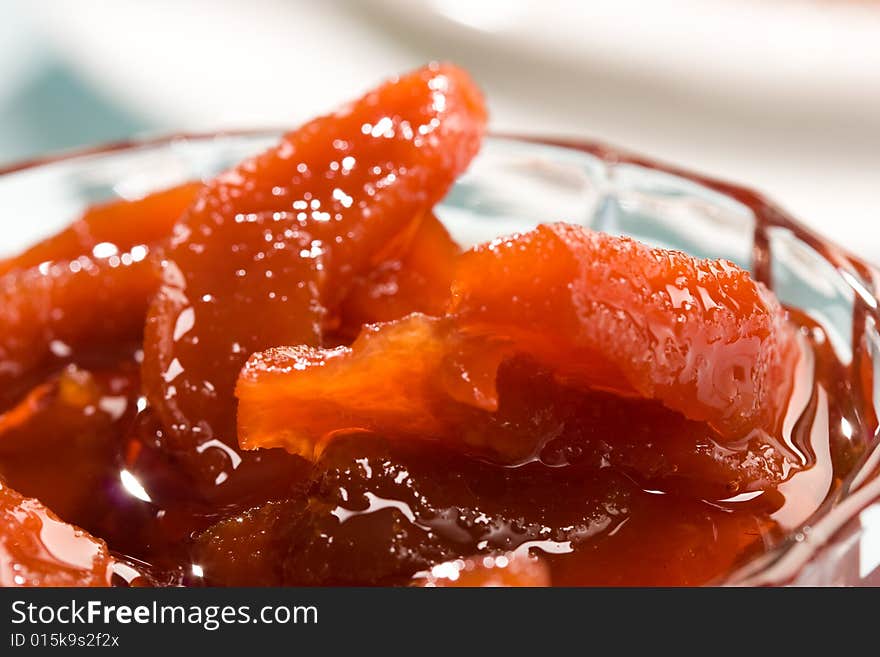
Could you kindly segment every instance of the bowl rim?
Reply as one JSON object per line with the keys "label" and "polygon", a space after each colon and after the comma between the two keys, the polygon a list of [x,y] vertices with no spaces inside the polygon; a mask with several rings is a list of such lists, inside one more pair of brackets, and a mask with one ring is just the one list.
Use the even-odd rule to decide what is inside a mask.
{"label": "bowl rim", "polygon": [[[762,208],[765,214],[775,215],[773,224],[785,227],[796,226],[800,233],[826,245],[845,258],[877,269],[878,265],[866,261],[835,242],[798,221],[767,195],[745,184],[705,174],[675,163],[641,154],[634,150],[589,137],[528,135],[514,132],[489,132],[487,138],[522,142],[586,152],[609,164],[619,163],[636,165],[689,179],[736,200],[753,209]],[[214,131],[195,131],[163,132],[148,136],[128,138],[68,149],[27,158],[0,166],[0,177],[69,161],[119,153],[189,141],[201,142],[225,138],[252,138],[284,134],[290,129],[267,126],[258,128],[233,128]],[[879,283],[874,289],[880,289]]]}
{"label": "bowl rim", "polygon": [[[865,292],[873,297],[880,297],[880,269],[799,222],[763,193],[743,185],[699,173],[690,169],[594,139],[575,137],[554,137],[492,132],[487,138],[560,148],[589,154],[608,164],[630,164],[677,176],[702,185],[747,206],[756,216],[756,224],[792,230],[801,239],[820,251],[835,267],[854,270],[867,285]],[[880,501],[880,440],[866,451],[856,469],[860,479],[857,486],[832,492],[823,504],[836,496],[838,502],[809,525],[810,534],[796,539],[789,535],[768,552],[746,561],[723,576],[714,584],[740,586],[766,585],[776,586],[792,583],[811,561],[846,530],[847,526],[862,510]],[[0,178],[57,164],[186,142],[206,142],[219,139],[271,137],[286,133],[287,129],[264,127],[198,132],[174,132],[139,138],[125,139],[33,157],[0,167]],[[875,302],[868,313],[880,330],[880,309]],[[756,261],[759,252],[754,251],[752,269],[758,279],[762,278],[756,269],[763,264]],[[856,289],[856,295],[864,299],[863,293]]]}
{"label": "bowl rim", "polygon": [[268,128],[252,128],[211,131],[192,131],[160,133],[150,136],[128,138],[61,150],[16,161],[0,166],[0,176],[17,173],[32,169],[82,158],[120,153],[126,151],[159,146],[180,141],[205,141],[218,138],[253,137],[281,133],[285,130]]}

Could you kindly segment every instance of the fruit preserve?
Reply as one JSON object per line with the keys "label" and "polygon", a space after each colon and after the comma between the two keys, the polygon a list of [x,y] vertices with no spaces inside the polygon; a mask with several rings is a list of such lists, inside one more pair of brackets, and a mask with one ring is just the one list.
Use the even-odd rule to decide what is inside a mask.
{"label": "fruit preserve", "polygon": [[[802,529],[843,487],[866,453],[876,429],[872,364],[859,352],[847,358],[822,314],[777,299],[771,262],[774,229],[796,234],[831,260],[844,257],[744,190],[700,180],[752,210],[756,218],[748,267],[588,228],[580,216],[558,216],[552,195],[541,201],[549,216],[532,216],[530,225],[462,243],[451,234],[441,203],[481,150],[488,118],[484,98],[468,75],[454,66],[434,64],[386,82],[348,105],[283,135],[272,147],[218,174],[149,194],[92,206],[62,231],[0,262],[0,583],[7,586],[310,586],[333,585],[465,586],[685,585],[713,584]],[[861,345],[875,308],[855,294],[852,312],[852,343]],[[661,167],[615,151],[588,144],[579,148],[604,161]],[[470,219],[474,235],[493,230]],[[871,277],[850,262],[854,279]]]}

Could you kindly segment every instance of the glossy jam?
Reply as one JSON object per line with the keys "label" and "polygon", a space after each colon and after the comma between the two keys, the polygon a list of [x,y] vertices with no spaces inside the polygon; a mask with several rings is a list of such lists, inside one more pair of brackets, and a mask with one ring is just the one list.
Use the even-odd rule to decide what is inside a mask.
{"label": "glossy jam", "polygon": [[[771,546],[813,513],[856,454],[848,442],[829,446],[830,422],[851,414],[846,395],[829,395],[843,371],[817,325],[799,317],[815,366],[796,373],[809,401],[788,443],[756,444],[738,452],[725,447],[717,432],[653,401],[567,387],[530,359],[506,360],[498,370],[499,407],[491,416],[469,411],[474,435],[516,443],[540,437],[541,451],[514,467],[494,464],[432,441],[413,442],[360,433],[335,438],[315,465],[287,456],[294,467],[283,476],[256,451],[254,462],[242,463],[233,501],[210,502],[193,495],[193,482],[156,438],[164,429],[139,392],[136,347],[121,347],[116,354],[79,352],[59,361],[57,370],[0,415],[0,474],[21,493],[44,500],[67,520],[106,540],[119,557],[136,560],[126,567],[153,582],[224,585],[333,584],[437,584],[460,561],[491,583],[497,565],[484,574],[483,560],[507,555],[513,564],[538,554],[540,562],[522,583],[585,584],[700,584],[719,578],[737,564]],[[781,454],[810,467],[782,473],[776,457]],[[391,394],[387,383],[376,392]]]}
{"label": "glossy jam", "polygon": [[[204,187],[198,184],[88,214],[72,230],[4,264],[0,278],[0,374],[8,384],[0,393],[0,576],[4,585],[404,585],[425,586],[690,585],[718,582],[739,565],[777,545],[827,504],[860,457],[877,422],[870,405],[871,375],[865,362],[840,363],[820,324],[794,310],[785,316],[770,293],[741,271],[673,255],[652,270],[627,259],[660,254],[599,236],[585,246],[563,226],[536,235],[544,261],[501,240],[463,255],[429,211],[475,151],[485,117],[481,103],[455,69],[431,67],[324,120]],[[285,387],[273,402],[271,424],[245,452],[235,442],[233,381],[252,351],[279,346],[262,361],[285,375],[346,354],[365,355],[358,369]],[[699,375],[688,381],[673,356],[668,360],[682,389],[660,389],[658,372],[632,366],[646,349],[640,330],[661,325],[692,347],[707,331],[720,330],[743,350],[702,353],[729,365],[732,404],[700,395]],[[765,228],[784,224],[833,259],[834,252],[746,191],[722,187],[757,213],[754,278],[771,290]],[[627,300],[620,324],[590,315],[591,335],[559,320],[611,300]],[[301,450],[283,430],[305,420],[322,422]],[[142,235],[107,231],[128,216],[156,218]],[[565,253],[587,247],[606,270],[580,271]],[[432,126],[436,140],[425,150],[407,136],[403,123]],[[347,126],[362,136],[342,145],[323,137]],[[442,385],[443,396],[421,395],[413,380]],[[664,288],[666,298],[627,296],[632,289]],[[364,426],[383,407],[396,413],[386,423]],[[422,124],[388,112],[389,102],[414,113]],[[585,148],[609,160],[628,157],[593,145]],[[871,310],[856,300],[857,332]],[[589,278],[590,289],[571,291],[570,280]],[[677,313],[686,315],[683,329],[663,324]],[[358,189],[338,187],[347,168]],[[325,227],[322,212],[343,217]],[[424,170],[406,178],[407,161]],[[864,427],[854,439],[843,427]],[[359,172],[348,157],[371,166]],[[293,309],[301,313],[266,326]],[[388,322],[361,333],[364,323]]]}
{"label": "glossy jam", "polygon": [[0,484],[0,586],[109,586],[112,575],[112,562],[105,543],[62,521],[37,500],[25,498],[7,486]]}

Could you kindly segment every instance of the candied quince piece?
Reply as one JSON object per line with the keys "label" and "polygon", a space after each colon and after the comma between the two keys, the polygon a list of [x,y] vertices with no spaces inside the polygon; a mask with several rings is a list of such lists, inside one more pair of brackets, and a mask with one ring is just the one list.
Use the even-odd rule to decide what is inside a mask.
{"label": "candied quince piece", "polygon": [[193,562],[200,566],[206,583],[210,585],[237,586],[280,586],[283,582],[283,560],[287,552],[291,531],[304,511],[306,500],[296,499],[269,503],[218,522],[196,537],[192,554]]}
{"label": "candied quince piece", "polygon": [[142,198],[133,200],[119,200],[92,206],[66,228],[57,234],[47,238],[15,257],[0,261],[0,275],[14,269],[27,269],[48,261],[73,260],[79,257],[92,255],[96,246],[101,245],[103,250],[114,249],[118,252],[123,253],[141,245],[152,245],[170,236],[175,223],[192,202],[201,187],[200,183],[192,182],[152,193]]}
{"label": "candied quince piece", "polygon": [[201,184],[188,183],[134,200],[120,200],[92,207],[64,230],[17,256],[0,262],[0,383],[4,384],[52,361],[60,364],[83,349],[109,343],[140,339],[149,299],[159,287],[159,277],[146,257],[156,244],[170,236],[173,225],[192,201]]}
{"label": "candied quince piece", "polygon": [[100,257],[82,256],[70,261],[47,262],[28,269],[11,271],[0,277],[0,388],[8,386],[35,369],[66,358],[79,350],[93,347],[125,343],[140,339],[148,302],[158,287],[159,278],[146,259],[148,247],[139,246],[127,252]]}
{"label": "candied quince piece", "polygon": [[214,586],[277,586],[380,585],[404,583],[416,572],[455,555],[444,543],[436,541],[425,529],[411,523],[399,509],[388,508],[374,514],[339,519],[336,505],[319,499],[268,502],[256,509],[231,517],[209,528],[197,538],[193,557],[201,567],[207,584]]}
{"label": "candied quince piece", "polygon": [[724,437],[738,438],[756,426],[778,430],[791,386],[791,374],[798,351],[794,332],[776,298],[745,271],[724,260],[700,260],[680,252],[650,247],[625,237],[617,237],[566,224],[544,225],[529,233],[501,239],[477,247],[460,257],[453,287],[452,311],[468,334],[483,334],[505,338],[555,371],[559,377],[590,386],[657,400],[691,419],[710,422]]}
{"label": "candied quince piece", "polygon": [[395,320],[415,312],[441,316],[448,304],[455,261],[461,250],[443,225],[432,213],[417,222],[415,233],[400,255],[386,260],[368,273],[355,279],[346,297],[341,304],[341,317],[342,333],[356,336],[362,325]]}
{"label": "candied quince piece", "polygon": [[547,587],[551,585],[550,573],[545,563],[540,558],[514,552],[504,554],[480,556],[454,560],[435,565],[427,572],[414,577],[414,584],[423,587]]}
{"label": "candied quince piece", "polygon": [[[413,315],[399,322],[368,327],[351,346],[327,350],[303,347],[276,348],[252,357],[239,380],[239,424],[242,447],[281,447],[311,459],[318,458],[337,435],[365,431],[410,439],[434,439],[466,452],[501,463],[517,463],[537,459],[552,466],[581,464],[596,468],[614,466],[655,488],[674,482],[712,500],[777,483],[800,461],[783,443],[763,434],[734,449],[723,446],[723,439],[705,423],[693,421],[653,400],[618,396],[605,391],[577,389],[560,383],[551,372],[522,357],[506,358],[505,348],[482,343],[451,348],[449,320]],[[462,388],[473,395],[457,394],[462,382],[454,365],[473,352],[483,357],[483,392],[478,395],[475,375]],[[497,400],[497,404],[477,408],[476,398]]]}
{"label": "candied quince piece", "polygon": [[195,234],[201,226],[242,215],[291,211],[309,228],[309,232],[334,256],[330,277],[340,274],[343,280],[381,261],[386,244],[412,221],[427,212],[442,198],[479,149],[487,118],[483,96],[465,71],[449,64],[433,64],[390,80],[332,114],[320,117],[285,135],[279,145],[210,181],[183,222]]}
{"label": "candied quince piece", "polygon": [[390,506],[366,515],[353,515],[344,519],[339,518],[336,506],[313,500],[295,528],[284,562],[283,583],[287,586],[385,586],[406,583],[413,573],[455,556],[447,542],[437,539],[425,528],[411,522],[403,510]]}
{"label": "candied quince piece", "polygon": [[238,372],[250,353],[279,344],[320,344],[324,314],[332,314],[354,278],[382,261],[385,246],[439,201],[478,149],[487,119],[482,97],[466,73],[449,65],[432,65],[382,85],[336,113],[316,119],[283,137],[279,145],[208,182],[180,223],[164,256],[163,288],[149,311],[145,341],[144,382],[148,399],[167,427],[171,446],[183,452],[212,439],[235,445],[235,404],[233,389]]}
{"label": "candied quince piece", "polygon": [[453,419],[446,407],[434,408],[438,395],[434,378],[445,356],[444,321],[421,315],[413,315],[399,322],[367,326],[352,346],[324,349],[302,345],[269,349],[250,358],[239,379],[236,392],[239,399],[238,427],[240,444],[242,448],[281,447],[312,460],[318,457],[326,444],[325,438],[335,431],[380,430],[386,428],[408,435],[441,435]]}
{"label": "candied quince piece", "polygon": [[[755,427],[777,436],[791,387],[791,373],[799,352],[795,334],[777,300],[745,272],[729,263],[696,260],[678,252],[650,248],[630,240],[559,224],[484,245],[462,255],[453,287],[452,312],[441,321],[415,316],[393,323],[367,328],[351,348],[332,351],[279,348],[255,358],[243,369],[239,385],[239,437],[243,447],[280,446],[309,457],[309,448],[336,429],[355,428],[394,432],[429,434],[448,421],[449,404],[437,403],[444,396],[487,410],[497,409],[496,369],[505,358],[525,353],[571,387],[606,390],[626,396],[654,399],[692,420],[709,422],[723,441],[737,442]],[[284,397],[299,394],[315,408],[295,420],[284,416]],[[308,426],[314,417],[323,415],[326,427]]]}
{"label": "candied quince piece", "polygon": [[38,586],[109,586],[111,582],[112,560],[105,544],[78,528],[63,522],[36,499],[24,497],[0,481],[0,585],[29,587]]}
{"label": "candied quince piece", "polygon": [[[535,438],[526,434],[518,443],[486,444],[486,436],[467,427],[479,423],[483,411],[497,408],[495,377],[498,366],[508,354],[506,347],[484,343],[474,346],[457,334],[450,320],[415,314],[394,323],[367,325],[352,346],[327,349],[305,346],[279,347],[253,354],[242,371],[235,391],[239,399],[238,425],[239,445],[245,449],[280,447],[311,460],[317,459],[334,434],[361,430],[396,435],[450,438],[475,450],[499,454],[510,462],[535,449]],[[463,383],[459,366],[464,359],[471,366]]]}
{"label": "candied quince piece", "polygon": [[[681,431],[648,431],[641,441],[633,431],[605,442],[613,445],[614,460],[650,480],[675,476],[716,484],[715,495],[779,482],[796,460],[785,448],[774,425],[785,406],[795,337],[777,301],[734,265],[705,262],[572,227],[551,226],[505,242],[522,247],[481,247],[461,259],[488,258],[481,268],[470,262],[459,267],[453,313],[439,319],[415,314],[399,321],[367,327],[351,346],[329,350],[301,346],[269,350],[251,358],[239,377],[239,441],[244,448],[280,447],[314,460],[332,436],[355,430],[440,439],[506,463],[534,458],[552,441],[600,456],[601,439],[579,439],[592,420],[576,412],[570,415],[566,431],[537,430],[528,417],[539,418],[541,391],[549,388],[611,393],[630,400],[625,414],[639,412],[640,401],[663,427],[678,427]],[[498,366],[523,353],[554,376],[548,383],[522,382],[524,418],[518,423],[504,416],[514,404],[500,405]],[[600,261],[621,275],[611,286],[624,286],[625,276],[637,277],[641,295],[647,282],[662,290],[641,303],[635,293],[578,291],[594,274],[580,272],[579,259]],[[664,279],[670,272],[652,267],[658,262],[691,272],[674,276],[684,295],[690,278],[701,281],[692,294],[705,296],[699,308],[715,307],[678,321]],[[712,362],[736,379],[732,361],[746,379],[713,387]],[[647,326],[667,339],[662,363],[647,332]],[[559,420],[561,402],[543,401],[544,415]],[[625,270],[631,259],[646,261],[638,273]],[[741,410],[737,415],[722,405],[722,397]],[[622,299],[614,313],[604,313],[616,297]],[[763,438],[741,440],[754,427]],[[517,385],[507,385],[506,397],[516,398]],[[501,281],[496,285],[478,285],[478,269],[483,280]],[[654,350],[638,359],[637,348]],[[521,309],[513,313],[504,301]],[[656,442],[657,450],[641,450]],[[535,274],[525,281],[530,266]]]}

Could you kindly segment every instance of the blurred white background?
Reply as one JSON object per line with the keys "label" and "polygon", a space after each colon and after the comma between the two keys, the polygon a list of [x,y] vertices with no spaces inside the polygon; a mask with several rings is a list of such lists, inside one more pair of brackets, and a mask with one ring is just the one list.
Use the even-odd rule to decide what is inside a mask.
{"label": "blurred white background", "polygon": [[880,263],[880,0],[644,0],[571,0],[350,0],[337,2],[282,0],[112,0],[0,0],[0,164],[63,148],[139,135],[230,127],[290,126],[353,96],[384,77],[434,59],[450,59],[469,68],[488,94],[495,131],[597,138],[694,169],[762,189],[803,220],[858,253]]}

